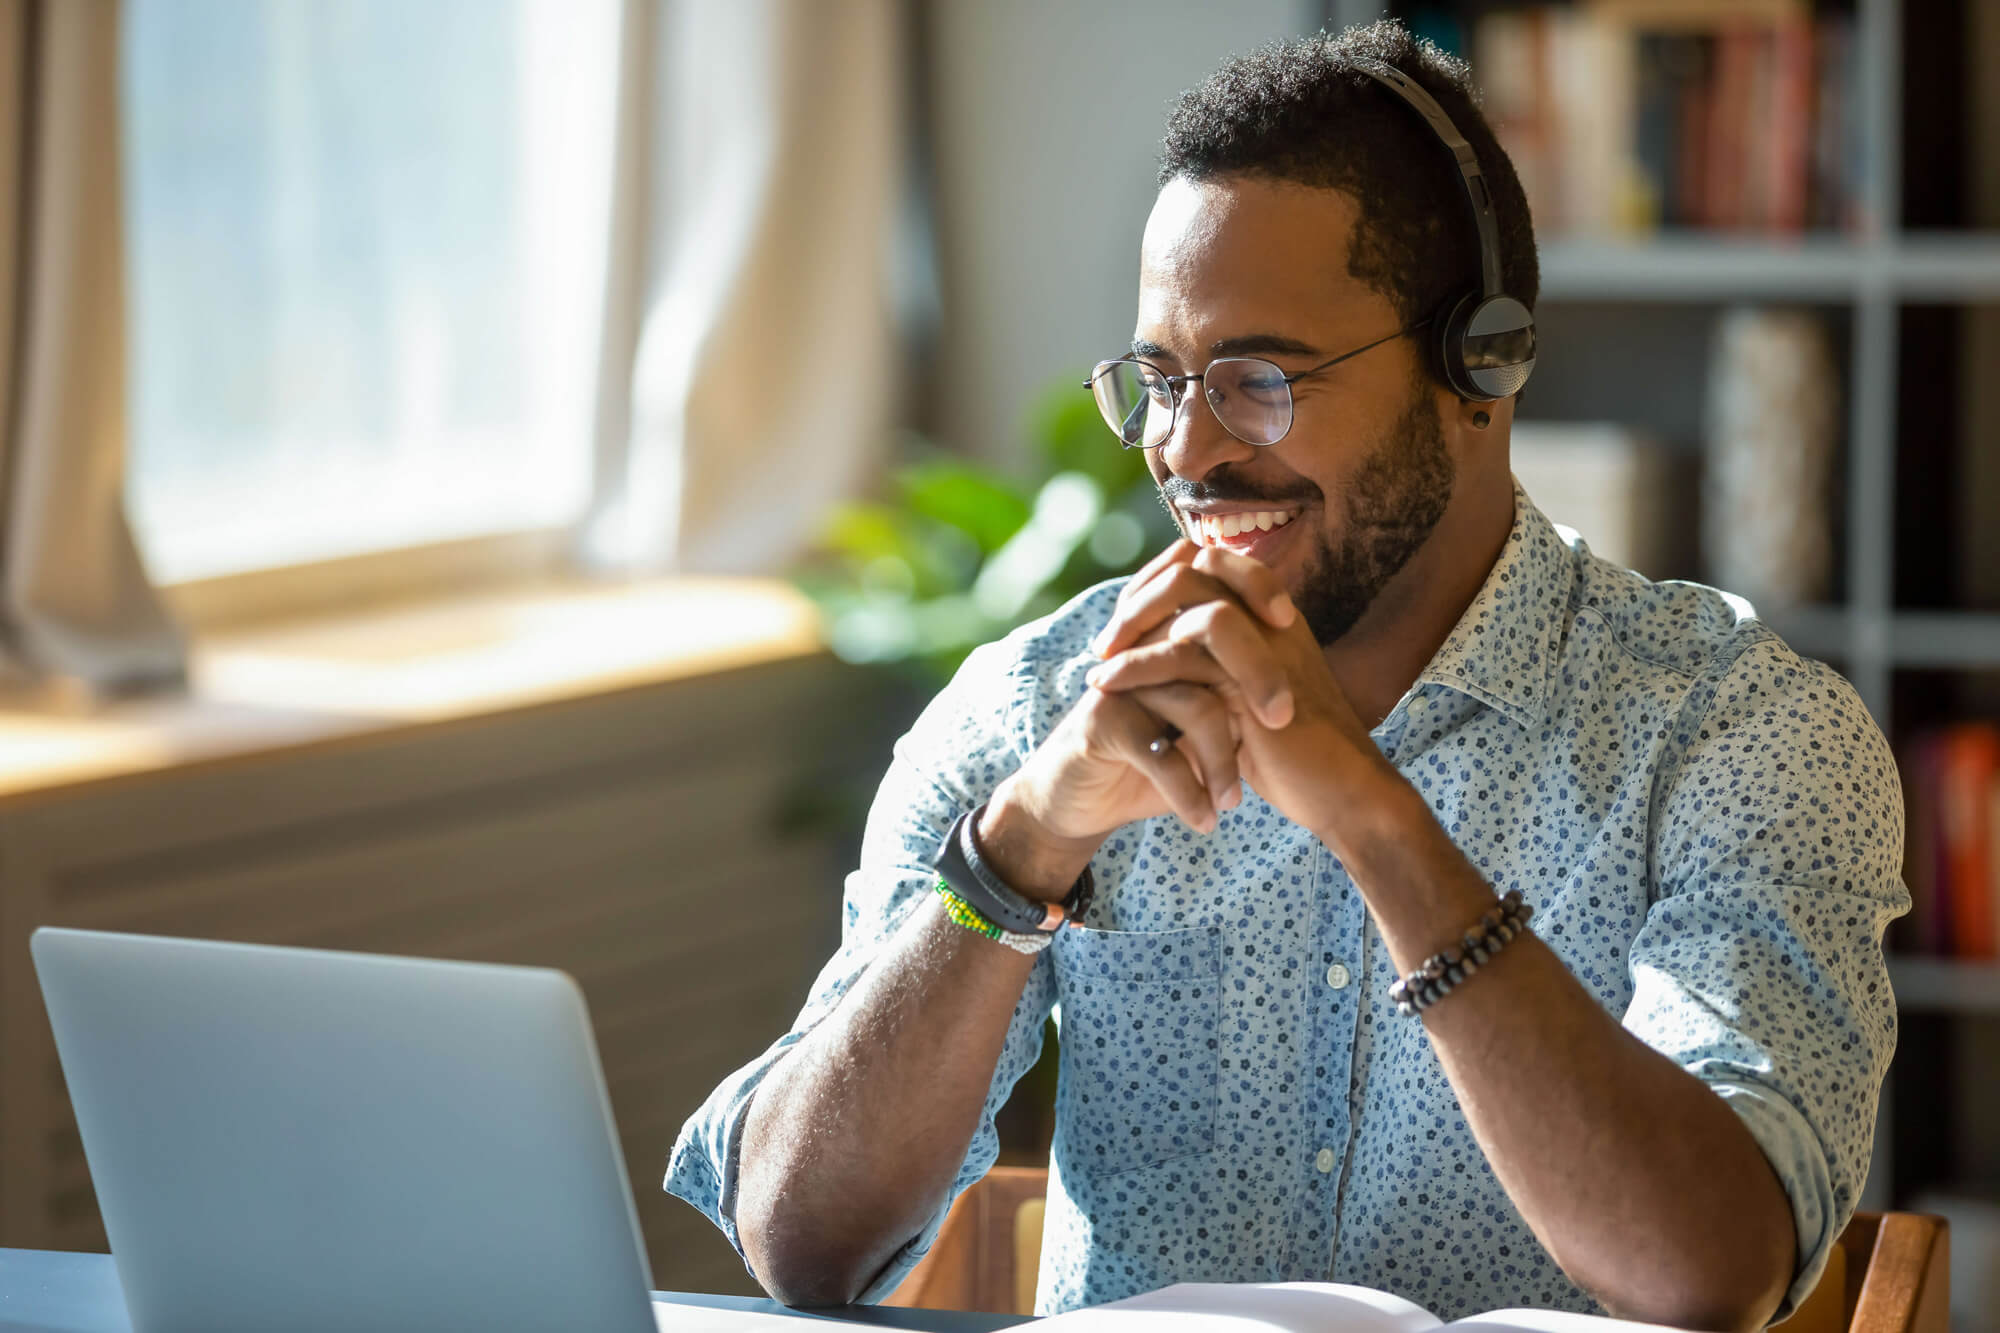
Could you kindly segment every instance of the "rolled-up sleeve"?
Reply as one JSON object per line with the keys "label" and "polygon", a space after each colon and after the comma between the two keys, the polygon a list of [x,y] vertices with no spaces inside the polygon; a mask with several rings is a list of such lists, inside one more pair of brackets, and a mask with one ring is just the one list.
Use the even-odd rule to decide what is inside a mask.
{"label": "rolled-up sleeve", "polygon": [[[870,809],[859,866],[846,880],[841,948],[819,973],[792,1028],[758,1057],[725,1079],[683,1127],[669,1159],[664,1188],[707,1215],[742,1254],[735,1216],[740,1140],[749,1103],[771,1069],[841,1002],[932,890],[932,857],[955,818],[982,803],[1029,751],[1019,699],[1028,686],[1013,638],[978,649],[896,745],[894,759]],[[955,1181],[951,1200],[987,1172],[999,1154],[994,1118],[1013,1086],[1040,1054],[1044,1024],[1056,992],[1047,952],[1040,957],[1014,1013],[980,1123]],[[949,1208],[949,1199],[862,1294],[862,1301],[878,1301],[892,1292],[933,1243]]]}
{"label": "rolled-up sleeve", "polygon": [[1679,722],[1675,756],[1661,767],[1656,783],[1653,855],[1658,896],[1630,950],[1633,995],[1624,1026],[1714,1088],[1754,1136],[1789,1196],[1797,1231],[1798,1261],[1780,1316],[1810,1292],[1854,1207],[1868,1167],[1879,1091],[1895,1044],[1896,1015],[1881,944],[1886,924],[1909,907],[1900,876],[1904,828],[1900,786],[1888,745],[1850,686],[1831,670],[1766,637],[1694,690]]}

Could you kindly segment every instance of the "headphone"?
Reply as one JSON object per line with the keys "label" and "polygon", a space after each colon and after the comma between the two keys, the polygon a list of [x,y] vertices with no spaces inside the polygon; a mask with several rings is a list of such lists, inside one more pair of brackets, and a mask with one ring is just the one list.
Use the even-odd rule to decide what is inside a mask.
{"label": "headphone", "polygon": [[1431,324],[1434,360],[1445,383],[1464,400],[1491,401],[1517,393],[1528,380],[1537,359],[1533,316],[1526,305],[1502,292],[1497,226],[1483,173],[1473,150],[1430,94],[1402,71],[1375,59],[1355,58],[1350,64],[1377,81],[1417,112],[1455,160],[1477,231],[1481,256],[1481,286],[1452,297]]}

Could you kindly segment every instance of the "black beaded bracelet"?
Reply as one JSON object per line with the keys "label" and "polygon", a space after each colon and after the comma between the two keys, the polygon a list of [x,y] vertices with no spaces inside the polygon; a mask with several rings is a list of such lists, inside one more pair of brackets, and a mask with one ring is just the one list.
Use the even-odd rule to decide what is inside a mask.
{"label": "black beaded bracelet", "polygon": [[1519,889],[1511,890],[1483,914],[1475,926],[1464,934],[1459,946],[1431,956],[1421,966],[1391,985],[1388,996],[1403,1016],[1417,1015],[1462,983],[1524,930],[1534,908],[1525,902]]}

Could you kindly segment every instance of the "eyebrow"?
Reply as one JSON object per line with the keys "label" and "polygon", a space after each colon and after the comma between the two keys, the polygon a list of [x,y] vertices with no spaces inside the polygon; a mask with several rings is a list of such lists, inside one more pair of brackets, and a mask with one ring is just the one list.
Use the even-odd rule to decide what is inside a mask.
{"label": "eyebrow", "polygon": [[[1271,333],[1260,333],[1221,339],[1210,345],[1209,351],[1212,357],[1277,355],[1281,356],[1314,357],[1321,355],[1321,349],[1298,339]],[[1151,360],[1172,359],[1172,353],[1161,345],[1136,338],[1131,345],[1132,355]]]}

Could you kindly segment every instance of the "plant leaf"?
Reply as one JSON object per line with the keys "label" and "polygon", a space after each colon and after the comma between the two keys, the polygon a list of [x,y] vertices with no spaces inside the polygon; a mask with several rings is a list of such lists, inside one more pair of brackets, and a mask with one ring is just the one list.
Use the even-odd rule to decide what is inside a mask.
{"label": "plant leaf", "polygon": [[1052,472],[1075,471],[1091,476],[1108,494],[1118,494],[1147,475],[1142,451],[1124,449],[1103,422],[1090,391],[1082,386],[1082,372],[1044,389],[1031,411],[1031,428],[1041,453]]}
{"label": "plant leaf", "polygon": [[1031,509],[1027,498],[994,475],[960,460],[940,458],[908,468],[899,473],[896,484],[910,510],[955,528],[973,538],[983,556],[999,550],[1027,521]]}

